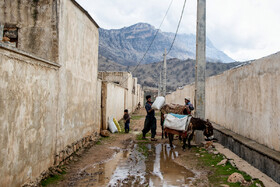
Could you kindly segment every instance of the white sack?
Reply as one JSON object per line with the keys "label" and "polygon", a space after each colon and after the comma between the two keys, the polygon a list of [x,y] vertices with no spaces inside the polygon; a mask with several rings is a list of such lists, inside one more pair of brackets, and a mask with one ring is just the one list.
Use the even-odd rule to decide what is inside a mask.
{"label": "white sack", "polygon": [[154,109],[160,110],[164,104],[165,102],[165,98],[161,96],[155,98],[157,99],[155,100],[151,107]]}
{"label": "white sack", "polygon": [[118,130],[113,120],[113,118],[110,118],[108,122],[109,130],[113,133],[118,132]]}
{"label": "white sack", "polygon": [[187,116],[183,118],[178,118],[170,114],[166,114],[165,116],[164,127],[165,127],[176,130],[181,131],[186,131],[188,127],[189,121],[190,123],[191,116]]}

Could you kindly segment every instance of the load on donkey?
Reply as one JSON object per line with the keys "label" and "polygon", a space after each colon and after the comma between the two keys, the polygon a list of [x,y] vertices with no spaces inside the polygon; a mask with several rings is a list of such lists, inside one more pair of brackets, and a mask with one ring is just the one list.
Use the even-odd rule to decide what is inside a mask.
{"label": "load on donkey", "polygon": [[186,142],[188,139],[188,147],[191,148],[191,141],[194,135],[195,130],[199,130],[204,131],[203,133],[207,138],[208,140],[213,134],[213,126],[208,120],[206,121],[202,119],[193,117],[194,116],[188,115],[191,112],[183,105],[169,104],[165,104],[161,109],[161,123],[163,132],[163,134],[164,132],[166,137],[168,133],[168,135],[171,148],[174,145],[172,143],[174,135],[179,135],[183,140],[183,147],[182,147],[185,151],[186,146]]}

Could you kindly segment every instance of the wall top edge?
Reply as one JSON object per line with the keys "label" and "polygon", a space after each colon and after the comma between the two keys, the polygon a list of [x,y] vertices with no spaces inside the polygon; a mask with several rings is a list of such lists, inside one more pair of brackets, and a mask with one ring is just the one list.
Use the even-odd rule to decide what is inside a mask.
{"label": "wall top edge", "polygon": [[100,27],[91,16],[81,5],[74,0],[71,0],[71,2],[85,14],[90,20],[97,28],[101,28]]}
{"label": "wall top edge", "polygon": [[39,61],[49,65],[53,66],[57,68],[59,68],[62,66],[54,62],[49,61],[45,59],[41,58],[29,53],[23,51],[13,47],[8,46],[5,44],[1,42],[0,43],[0,48],[5,50],[9,51],[25,56]]}

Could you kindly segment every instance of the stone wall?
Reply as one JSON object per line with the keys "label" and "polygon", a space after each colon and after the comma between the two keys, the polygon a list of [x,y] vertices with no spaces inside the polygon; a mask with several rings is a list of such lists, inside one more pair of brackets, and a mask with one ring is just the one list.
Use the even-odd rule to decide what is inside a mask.
{"label": "stone wall", "polygon": [[[227,71],[222,74],[208,78],[206,82],[206,118],[234,132],[257,142],[277,151],[280,151],[280,104],[279,106],[280,100],[280,53],[276,53],[276,54],[256,60],[250,64]],[[167,96],[167,103],[183,103],[183,99],[185,95],[194,98],[194,85],[186,85],[183,90],[178,90]]]}

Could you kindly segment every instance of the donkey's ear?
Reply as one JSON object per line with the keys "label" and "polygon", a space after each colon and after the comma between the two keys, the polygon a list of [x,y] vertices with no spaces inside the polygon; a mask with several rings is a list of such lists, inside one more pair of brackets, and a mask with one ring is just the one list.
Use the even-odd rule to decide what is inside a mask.
{"label": "donkey's ear", "polygon": [[207,121],[208,122],[209,122],[208,118]]}

